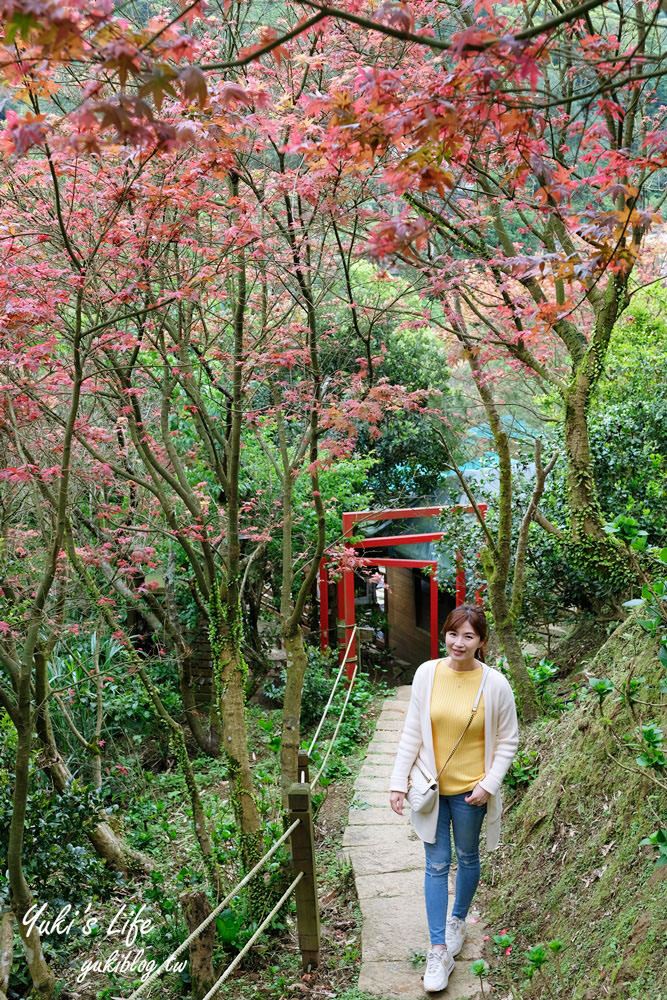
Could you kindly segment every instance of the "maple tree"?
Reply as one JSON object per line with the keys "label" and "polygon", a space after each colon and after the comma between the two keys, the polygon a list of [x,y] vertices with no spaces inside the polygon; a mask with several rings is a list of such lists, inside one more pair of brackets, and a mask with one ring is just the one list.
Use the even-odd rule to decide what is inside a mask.
{"label": "maple tree", "polygon": [[[21,614],[8,634],[4,664],[10,688],[2,688],[3,705],[19,730],[9,861],[13,909],[20,921],[31,900],[21,872],[21,838],[28,778],[27,761],[35,719],[52,767],[57,788],[69,779],[48,720],[49,687],[46,666],[65,613],[64,605],[50,621],[53,636],[35,652],[35,639],[47,626],[45,595],[55,575],[50,563],[63,562],[64,550],[98,612],[124,643],[131,663],[143,680],[159,716],[171,731],[190,793],[196,832],[216,889],[219,879],[181,728],[168,714],[141,661],[112,611],[117,601],[95,585],[96,572],[126,600],[152,589],[143,576],[153,563],[150,528],[144,544],[136,543],[134,518],[144,513],[140,497],[131,491],[127,510],[119,481],[133,482],[123,433],[137,410],[124,411],[131,396],[114,366],[119,403],[115,417],[104,396],[100,369],[120,357],[125,363],[137,341],[136,331],[121,327],[128,317],[145,317],[157,304],[145,302],[146,245],[132,243],[132,258],[120,259],[132,227],[124,212],[132,204],[126,195],[151,159],[150,155],[129,167],[121,157],[106,165],[68,161],[65,153],[48,149],[45,157],[25,161],[8,179],[4,189],[5,269],[3,285],[3,372],[5,376],[3,426],[9,457],[4,473],[7,489],[28,482],[36,495],[35,510],[44,509],[43,517],[52,532],[45,553],[54,551],[39,589],[39,615],[28,612],[28,629]],[[156,215],[162,253],[190,218],[171,227],[161,212],[159,189],[154,187],[146,198],[146,213]],[[49,996],[54,984],[31,930],[31,974],[37,990]],[[110,829],[99,824],[94,846],[127,869],[130,854],[114,843]],[[52,254],[36,263],[35,248],[52,241]],[[71,418],[64,422],[59,411],[72,393]],[[167,616],[149,618],[149,623],[160,630],[171,622]],[[4,598],[14,602],[9,579],[3,580]],[[73,499],[67,489],[78,474],[79,490]],[[197,494],[185,492],[184,503],[197,504]],[[118,463],[119,480],[105,458]],[[20,656],[21,668],[14,668],[12,656]],[[102,461],[86,461],[93,451]],[[114,443],[113,454],[105,452],[111,439]],[[189,526],[182,535],[187,546]],[[246,740],[240,741],[247,760]],[[30,701],[33,679],[35,704]]]}
{"label": "maple tree", "polygon": [[[42,952],[38,929],[24,925],[23,918],[34,901],[23,871],[23,844],[33,738],[38,719],[44,715],[44,700],[47,687],[46,663],[53,647],[64,604],[61,551],[66,530],[74,432],[79,411],[83,380],[80,290],[75,290],[69,299],[75,319],[75,332],[69,347],[69,370],[65,378],[63,366],[55,356],[56,339],[32,336],[32,323],[46,303],[38,296],[5,314],[5,329],[12,333],[11,341],[3,345],[2,362],[17,371],[19,385],[41,373],[44,391],[51,395],[54,406],[60,410],[63,429],[55,461],[47,446],[41,451],[51,459],[47,466],[25,460],[21,434],[24,427],[33,425],[38,416],[24,392],[4,393],[2,420],[3,429],[14,442],[20,463],[4,468],[3,479],[15,487],[26,483],[50,494],[52,510],[42,548],[26,574],[16,575],[16,562],[29,535],[40,530],[14,531],[10,500],[6,513],[6,541],[11,548],[2,552],[9,571],[2,579],[2,605],[12,607],[16,621],[3,621],[0,630],[0,656],[5,680],[0,687],[0,704],[16,729],[16,753],[11,820],[7,849],[7,863],[13,911],[35,988],[42,995],[52,995],[55,981]],[[21,282],[18,271],[5,275],[5,286]],[[43,630],[48,612],[53,616],[55,627]]]}
{"label": "maple tree", "polygon": [[513,682],[519,712],[525,721],[532,721],[539,715],[539,704],[534,684],[529,675],[516,625],[521,613],[524,599],[527,555],[529,536],[548,477],[558,458],[557,451],[545,466],[542,460],[542,440],[537,436],[534,441],[535,478],[513,547],[513,517],[516,501],[515,474],[512,461],[512,441],[492,385],[486,380],[479,360],[480,348],[471,342],[460,322],[456,329],[457,338],[464,348],[473,379],[487,417],[490,435],[497,458],[497,497],[494,488],[495,529],[491,528],[485,509],[481,505],[474,485],[457,464],[443,430],[435,427],[443,449],[475,516],[482,538],[479,560],[483,569],[481,584],[485,589],[494,624]]}
{"label": "maple tree", "polygon": [[[62,426],[53,397],[45,390],[38,359],[27,377],[11,361],[26,346],[16,338],[15,318],[19,310],[51,329],[50,349],[79,337],[83,344],[84,405],[72,429],[79,491],[68,507],[61,538],[72,569],[99,615],[120,642],[170,735],[190,793],[195,830],[215,890],[220,877],[180,726],[167,710],[142,658],[155,636],[176,663],[186,719],[201,749],[225,755],[245,868],[250,867],[259,847],[260,831],[245,734],[241,600],[244,577],[270,536],[271,519],[257,528],[257,498],[241,496],[243,434],[246,421],[272,414],[283,442],[301,419],[307,444],[283,465],[282,537],[287,572],[282,584],[285,642],[293,647],[285,712],[284,784],[295,778],[299,712],[305,657],[299,621],[324,547],[323,504],[318,486],[318,464],[350,452],[353,423],[376,421],[387,408],[401,405],[395,389],[380,380],[368,385],[364,372],[323,381],[318,368],[319,336],[311,233],[297,237],[294,213],[303,211],[301,199],[288,194],[297,176],[281,168],[268,199],[262,169],[247,161],[262,134],[254,112],[227,114],[228,88],[222,88],[219,106],[209,91],[207,133],[201,143],[165,144],[160,138],[123,156],[122,147],[109,147],[102,159],[79,146],[72,118],[60,121],[61,134],[17,162],[4,190],[5,251],[12,264],[4,290],[7,381],[11,392],[24,396],[35,414],[47,420],[57,450]],[[296,596],[292,595],[290,493],[294,474],[308,473],[320,530]],[[190,641],[182,626],[185,613],[197,631],[209,631],[215,685],[208,730],[204,730],[189,675]],[[39,451],[21,434],[9,446],[26,461],[4,469],[8,482],[44,476]],[[38,271],[43,284],[35,296],[29,284],[36,250],[49,253]],[[24,150],[12,117],[5,134],[13,157]],[[324,188],[309,195],[311,223],[331,192]],[[39,111],[40,86],[31,78],[25,89]],[[47,726],[44,733],[52,760],[63,763]],[[333,279],[327,271],[316,295],[327,294]],[[276,127],[269,116],[261,125],[270,142]],[[63,361],[60,377],[66,390],[73,377]],[[320,458],[320,436],[328,426],[331,433]],[[274,235],[261,227],[267,215],[277,227]],[[53,508],[53,498],[41,488],[42,500]],[[353,294],[349,272],[344,284],[349,299]],[[366,344],[365,372],[374,361]]]}
{"label": "maple tree", "polygon": [[[274,536],[282,544],[281,629],[289,659],[283,730],[283,781],[296,774],[301,689],[306,662],[300,623],[325,543],[321,469],[351,450],[359,423],[375,427],[385,413],[418,404],[377,375],[376,314],[359,303],[352,261],[363,246],[382,265],[396,268],[422,292],[430,323],[466,344],[482,394],[508,369],[528,373],[561,404],[568,462],[571,550],[622,589],[629,577],[623,550],[605,533],[590,455],[586,414],[615,321],[631,300],[645,235],[658,220],[666,132],[657,92],[663,72],[661,4],[587,2],[563,11],[559,4],[384,3],[366,11],[354,0],[335,8],[312,1],[282,5],[267,28],[253,4],[208,8],[199,0],[170,15],[161,10],[140,26],[109,0],[58,5],[48,0],[2,0],[0,66],[10,99],[3,131],[2,224],[3,488],[14,505],[17,490],[26,489],[52,540],[36,564],[37,584],[21,622],[7,623],[0,649],[9,684],[0,688],[3,707],[21,730],[11,868],[13,897],[20,911],[30,897],[20,873],[21,808],[33,722],[55,754],[57,750],[27,692],[34,677],[45,701],[44,664],[64,614],[50,622],[49,595],[70,570],[126,651],[178,746],[213,883],[218,879],[179,723],[167,712],[143,660],[149,648],[165,648],[177,667],[185,718],[200,749],[226,757],[246,868],[259,849],[260,830],[248,755],[244,712],[243,589]],[[279,481],[279,511],[244,490],[244,445],[252,435]],[[183,624],[209,634],[215,688],[207,721],[193,691],[191,645]],[[306,476],[318,535],[310,551],[294,552],[294,478]],[[516,613],[505,570],[494,597],[496,626],[509,645]],[[340,343],[330,298],[346,303],[352,348],[343,365],[332,360]],[[50,976],[38,968],[35,982],[48,995]],[[57,627],[34,656],[47,622]]]}
{"label": "maple tree", "polygon": [[[628,14],[609,4],[547,34],[538,33],[520,44],[516,30],[524,9],[449,4],[441,17],[453,33],[446,57],[419,61],[416,49],[389,68],[386,60],[358,68],[357,53],[349,53],[349,76],[338,80],[333,90],[304,103],[312,113],[329,111],[329,121],[312,123],[292,145],[305,155],[353,164],[383,158],[384,216],[371,230],[370,249],[379,259],[395,259],[418,276],[434,306],[434,320],[455,336],[464,322],[469,340],[482,348],[478,358],[493,378],[493,361],[503,357],[518,371],[531,373],[544,389],[561,398],[569,476],[571,535],[581,561],[606,574],[621,591],[630,579],[622,552],[604,531],[588,443],[585,409],[602,368],[613,324],[631,299],[633,274],[645,235],[658,220],[663,197],[657,178],[664,165],[663,111],[654,93],[663,71],[661,4],[638,4]],[[463,47],[479,43],[479,52]]]}
{"label": "maple tree", "polygon": [[[384,3],[369,21],[354,3],[337,8],[311,2],[284,9],[286,14],[304,7],[316,10],[312,17],[280,31],[259,30],[258,40],[222,63],[207,57],[221,43],[214,33],[195,39],[180,29],[188,16],[210,28],[205,9],[193,4],[171,22],[162,17],[137,34],[121,23],[112,7],[93,7],[58,21],[48,5],[25,14],[16,4],[7,5],[8,39],[23,38],[26,53],[7,55],[6,73],[25,84],[25,69],[35,78],[32,91],[56,86],[39,57],[54,47],[54,63],[78,60],[91,71],[84,101],[69,113],[80,147],[95,149],[109,131],[132,142],[174,144],[193,133],[156,115],[178,82],[186,99],[204,105],[210,92],[222,109],[244,103],[257,109],[269,98],[257,83],[256,61],[266,55],[278,62],[289,54],[290,37],[311,39],[310,62],[320,71],[333,50],[341,72],[312,94],[305,73],[297,95],[301,132],[291,130],[289,149],[316,158],[320,176],[343,169],[383,171],[384,190],[396,207],[374,228],[370,247],[379,255],[404,250],[410,259],[428,243],[432,296],[460,291],[462,273],[473,260],[480,286],[485,274],[498,303],[483,304],[479,335],[490,348],[508,352],[518,366],[527,366],[563,396],[570,459],[573,533],[589,557],[612,544],[603,537],[581,417],[613,322],[625,301],[626,284],[643,237],[656,215],[649,202],[653,176],[662,167],[660,110],[652,96],[662,75],[660,4],[639,4],[628,17],[611,4],[588,2],[567,10],[538,5],[529,17],[522,7],[494,10],[485,6]],[[30,115],[22,122],[12,118],[6,139],[15,152],[23,152],[55,126]],[[542,359],[551,337],[565,366],[567,353],[579,374],[570,385],[560,366],[547,373]],[[121,95],[106,90],[96,75],[100,69],[118,79]],[[237,79],[215,84],[215,74],[227,70]],[[509,204],[515,222],[509,227],[500,205]],[[136,98],[124,92],[129,79],[136,84]],[[201,66],[184,61],[197,55]]]}

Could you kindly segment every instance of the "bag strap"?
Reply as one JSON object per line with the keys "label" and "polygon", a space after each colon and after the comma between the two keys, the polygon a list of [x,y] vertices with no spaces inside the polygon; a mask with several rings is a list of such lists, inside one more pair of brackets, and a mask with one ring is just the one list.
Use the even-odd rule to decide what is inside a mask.
{"label": "bag strap", "polygon": [[483,668],[482,678],[471,712],[470,716],[460,736],[451,751],[447,759],[438,772],[434,780],[438,782],[440,777],[459,746],[468,729],[471,724],[476,713],[486,680],[491,669],[485,664]]}

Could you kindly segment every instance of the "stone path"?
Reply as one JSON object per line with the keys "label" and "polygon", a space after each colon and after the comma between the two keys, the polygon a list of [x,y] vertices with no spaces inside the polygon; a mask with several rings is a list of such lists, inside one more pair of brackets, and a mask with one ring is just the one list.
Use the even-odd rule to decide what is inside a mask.
{"label": "stone path", "polygon": [[[343,841],[345,853],[352,864],[362,915],[362,960],[358,990],[386,999],[425,1000],[422,981],[423,967],[414,967],[410,960],[413,953],[424,952],[429,943],[423,893],[424,865],[424,847],[412,829],[407,814],[401,818],[389,808],[388,785],[400,733],[407,709],[410,687],[399,687],[394,697],[385,700],[366,759],[355,783],[355,792]],[[441,994],[427,994],[449,1000],[465,1000],[479,996],[479,980],[469,973],[470,962],[481,956],[484,926],[473,906],[468,918],[467,937],[446,991]],[[454,872],[450,872],[450,905],[453,898]]]}

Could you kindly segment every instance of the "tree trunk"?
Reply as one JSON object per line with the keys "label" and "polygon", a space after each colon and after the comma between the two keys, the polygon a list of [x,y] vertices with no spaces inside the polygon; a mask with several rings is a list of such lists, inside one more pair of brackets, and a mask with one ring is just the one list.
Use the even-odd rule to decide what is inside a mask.
{"label": "tree trunk", "polygon": [[282,714],[281,753],[281,786],[283,807],[288,808],[287,795],[290,785],[298,780],[298,753],[300,742],[300,721],[303,685],[307,667],[307,655],[300,627],[283,628],[283,640],[287,654],[286,671],[286,684]]}
{"label": "tree trunk", "polygon": [[635,576],[622,547],[604,531],[604,517],[599,503],[590,449],[587,419],[587,410],[592,392],[602,373],[604,357],[614,324],[620,312],[627,280],[616,274],[610,278],[597,314],[595,327],[590,346],[581,360],[573,366],[573,374],[564,396],[565,411],[564,434],[568,468],[568,494],[572,536],[572,544],[567,548],[576,564],[587,573],[592,573],[605,582],[611,594],[623,594],[635,581]]}
{"label": "tree trunk", "polygon": [[47,1000],[55,996],[55,978],[48,966],[41,945],[39,934],[35,926],[29,932],[27,926],[23,924],[22,919],[27,909],[20,907],[15,912],[21,939],[33,985],[33,989],[30,996]]}
{"label": "tree trunk", "polygon": [[[240,499],[239,494],[242,421],[246,403],[243,376],[246,357],[244,343],[247,296],[245,256],[242,252],[239,259],[234,310],[234,342],[232,376],[232,398],[226,456],[226,477],[225,493],[227,526],[227,548],[223,578],[211,581],[209,610],[210,637],[216,696],[222,728],[222,746],[229,770],[230,798],[237,826],[242,867],[247,872],[261,857],[262,834],[249,761],[245,711],[245,686],[247,670],[242,654],[243,624],[240,595],[241,575]],[[237,198],[240,178],[234,172],[230,177],[230,194]],[[248,886],[251,899],[257,888],[257,879]],[[257,893],[257,903],[262,901]]]}
{"label": "tree trunk", "polygon": [[539,707],[535,687],[528,674],[522,650],[518,639],[508,603],[506,590],[507,582],[507,574],[499,574],[489,557],[488,551],[483,550],[482,559],[488,586],[489,603],[493,617],[494,629],[500,642],[513,681],[518,710],[522,718],[527,722],[533,721],[539,715]]}
{"label": "tree trunk", "polygon": [[239,603],[234,589],[222,582],[215,593],[215,602],[210,609],[211,633],[211,644],[215,674],[216,692],[222,724],[222,747],[229,771],[230,798],[239,834],[239,842],[242,865],[247,872],[261,856],[261,824],[256,802],[249,758],[245,716],[245,679],[246,669],[241,650],[242,623]]}
{"label": "tree trunk", "polygon": [[0,1000],[7,1000],[7,995],[9,979],[13,958],[14,924],[14,915],[11,910],[3,913],[0,923]]}
{"label": "tree trunk", "polygon": [[22,859],[29,778],[30,755],[33,735],[32,716],[30,705],[21,704],[20,708],[24,717],[17,728],[17,744],[12,815],[10,826],[7,856],[11,898],[11,907],[17,922],[33,985],[33,996],[47,1000],[54,996],[55,978],[46,962],[37,928],[28,929],[22,920],[34,901],[23,872]]}
{"label": "tree trunk", "polygon": [[86,833],[97,854],[114,870],[121,872],[125,875],[149,873],[153,868],[151,861],[143,854],[128,847],[106,821],[99,821],[90,829]]}
{"label": "tree trunk", "polygon": [[212,889],[219,895],[221,888],[221,880],[220,873],[201,799],[187,751],[183,730],[179,724],[175,723],[171,728],[171,738],[173,751],[179,763],[180,769],[188,791],[192,813],[192,818],[195,834],[205,862]]}
{"label": "tree trunk", "polygon": [[611,596],[622,594],[631,587],[635,579],[633,572],[623,548],[609,535],[604,531],[604,517],[599,503],[590,453],[586,415],[587,395],[584,379],[576,379],[566,399],[565,422],[565,438],[568,466],[568,495],[572,534],[572,539],[567,550],[576,565],[584,572],[594,575],[604,582]]}
{"label": "tree trunk", "polygon": [[[211,922],[193,941],[189,947],[189,960],[193,1000],[199,1000],[206,995],[216,979],[212,959],[216,936],[215,920]],[[189,933],[190,934],[211,914],[211,906],[205,893],[201,890],[190,890],[182,893],[179,898]]]}
{"label": "tree trunk", "polygon": [[[488,586],[489,601],[494,621],[494,627],[502,647],[514,684],[518,710],[526,721],[533,721],[539,713],[539,705],[534,685],[529,677],[516,631],[516,610],[521,607],[522,594],[518,591],[519,577],[514,581],[512,605],[508,598],[508,589],[511,561],[513,508],[514,498],[510,443],[505,431],[491,390],[484,380],[476,349],[460,328],[457,335],[466,348],[470,367],[487,414],[499,460],[498,521],[496,540],[491,536],[477,505],[473,503],[482,527],[487,537],[487,545],[482,549],[481,558]],[[470,492],[465,480],[461,478],[465,491]],[[472,503],[474,498],[469,494]]]}

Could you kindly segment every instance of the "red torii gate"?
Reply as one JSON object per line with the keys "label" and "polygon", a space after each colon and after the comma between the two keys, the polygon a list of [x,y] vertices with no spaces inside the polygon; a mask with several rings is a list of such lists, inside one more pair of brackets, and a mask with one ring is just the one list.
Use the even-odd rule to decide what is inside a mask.
{"label": "red torii gate", "polygon": [[[341,661],[349,645],[346,672],[348,679],[352,677],[357,661],[356,638],[353,633],[356,621],[354,597],[354,570],[349,567],[344,567],[337,585],[337,609],[340,620],[342,608],[344,631],[338,637]],[[430,570],[430,656],[436,658],[439,650],[438,633],[438,611],[437,560],[424,560],[374,556],[364,557],[365,565],[372,566],[388,565],[412,568],[425,568]],[[352,537],[354,526],[363,522],[429,517],[439,517],[444,509],[440,506],[396,509],[372,511],[344,512],[342,516],[344,538]],[[374,548],[441,541],[443,532],[431,532],[367,538],[347,546],[356,549]],[[320,594],[320,645],[323,650],[328,648],[328,624],[329,614],[327,561],[325,557],[320,564],[319,588]],[[466,579],[460,552],[458,553],[455,589],[456,606],[465,603]],[[455,506],[449,509],[453,512],[475,513],[472,507]],[[479,504],[483,516],[486,511],[486,504]],[[476,599],[481,603],[479,592]]]}

